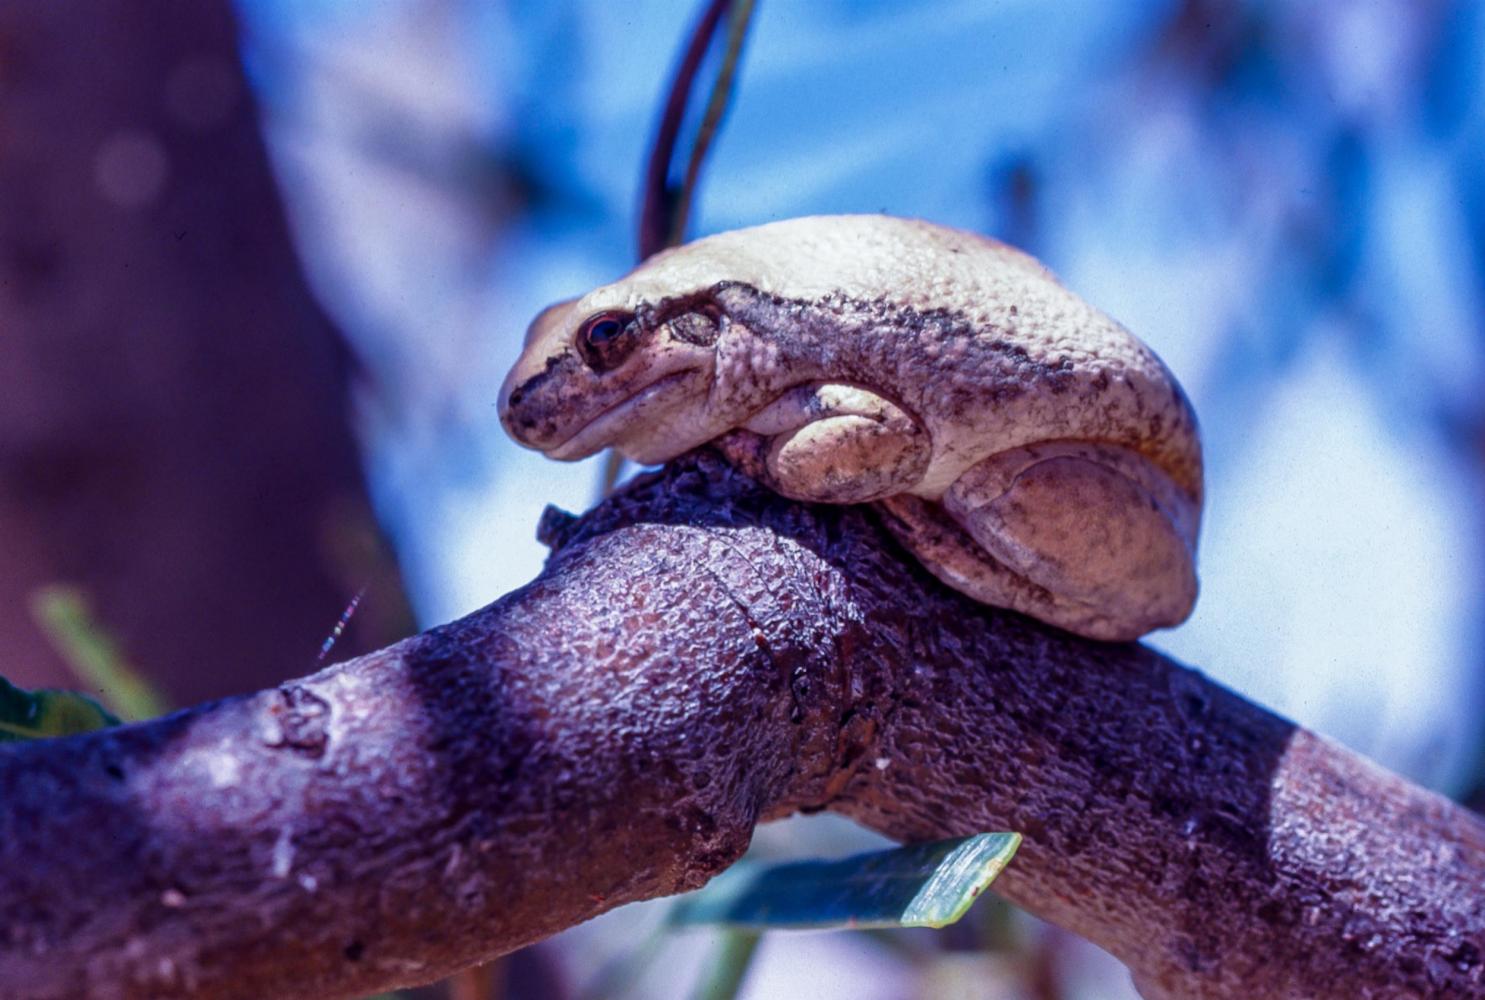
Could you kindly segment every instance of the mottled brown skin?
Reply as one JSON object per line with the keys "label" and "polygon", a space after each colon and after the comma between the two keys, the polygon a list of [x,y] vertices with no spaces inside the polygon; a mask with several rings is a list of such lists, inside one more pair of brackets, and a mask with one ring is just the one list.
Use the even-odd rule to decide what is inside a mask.
{"label": "mottled brown skin", "polygon": [[1067,291],[1035,260],[992,240],[930,224],[880,215],[803,218],[721,234],[658,255],[618,282],[548,309],[531,325],[525,351],[501,391],[501,419],[517,441],[560,459],[578,459],[610,446],[640,463],[659,462],[714,439],[733,462],[787,497],[815,502],[880,504],[894,533],[939,578],[984,603],[1011,608],[1094,639],[1129,639],[1185,619],[1196,597],[1194,555],[1202,492],[1200,447],[1194,416],[1176,381],[1153,354],[1123,328]]}

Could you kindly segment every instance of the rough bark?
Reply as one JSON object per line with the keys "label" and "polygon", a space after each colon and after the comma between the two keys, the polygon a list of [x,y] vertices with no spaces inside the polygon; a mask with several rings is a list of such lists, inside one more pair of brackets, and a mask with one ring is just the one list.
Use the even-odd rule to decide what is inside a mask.
{"label": "rough bark", "polygon": [[1148,997],[1462,997],[1483,995],[1485,825],[1464,810],[1268,713],[1143,646],[1085,642],[1012,614],[976,606],[938,584],[901,553],[864,508],[812,508],[777,498],[703,452],[633,486],[578,522],[550,518],[545,533],[559,547],[539,579],[469,617],[289,685],[112,732],[0,749],[0,991],[10,997],[337,997],[422,981],[539,939],[618,905],[698,886],[739,856],[756,821],[800,810],[836,809],[897,838],[927,838],[1009,827],[1027,834],[1021,852],[996,886],[1015,902],[1097,942],[1128,963]]}
{"label": "rough bark", "polygon": [[82,587],[100,620],[137,666],[180,703],[260,688],[305,671],[347,600],[364,584],[372,589],[345,643],[350,652],[367,651],[408,630],[396,569],[380,556],[349,420],[345,351],[300,273],[238,57],[236,30],[227,0],[153,4],[129,0],[8,0],[0,5],[0,674],[29,687],[77,682],[30,617],[29,598],[39,587],[59,583]]}

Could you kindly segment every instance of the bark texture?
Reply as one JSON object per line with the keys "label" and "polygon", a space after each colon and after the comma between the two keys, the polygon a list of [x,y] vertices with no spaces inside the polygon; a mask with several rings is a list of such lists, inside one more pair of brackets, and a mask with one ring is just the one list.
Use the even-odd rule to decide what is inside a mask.
{"label": "bark texture", "polygon": [[1148,997],[1468,997],[1485,995],[1485,826],[1468,812],[1274,716],[1144,647],[1085,642],[1015,615],[974,605],[927,576],[863,509],[801,506],[771,494],[704,452],[642,480],[579,521],[550,516],[543,531],[558,549],[539,579],[467,618],[289,685],[116,731],[0,749],[0,993],[23,1000],[87,997],[341,997],[426,980],[539,939],[620,904],[699,886],[740,854],[756,821],[800,810],[837,809],[897,838],[939,837],[1008,826],[1027,840],[997,887],[1016,902],[1101,944],[1128,964]]}

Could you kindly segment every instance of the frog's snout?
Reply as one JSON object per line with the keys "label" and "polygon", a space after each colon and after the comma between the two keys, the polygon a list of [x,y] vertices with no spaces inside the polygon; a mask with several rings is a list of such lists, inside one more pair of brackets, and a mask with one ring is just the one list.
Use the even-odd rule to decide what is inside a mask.
{"label": "frog's snout", "polygon": [[556,391],[568,370],[576,366],[577,360],[571,352],[563,351],[543,359],[533,359],[523,356],[507,376],[499,394],[497,404],[502,425],[511,437],[524,446],[542,450],[557,444],[562,430],[560,393]]}

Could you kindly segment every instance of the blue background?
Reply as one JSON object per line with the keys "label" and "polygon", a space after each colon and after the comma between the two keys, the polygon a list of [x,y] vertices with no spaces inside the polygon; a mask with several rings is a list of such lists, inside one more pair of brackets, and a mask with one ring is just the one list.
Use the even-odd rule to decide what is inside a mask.
{"label": "blue background", "polygon": [[[1202,597],[1191,622],[1151,641],[1253,698],[1444,792],[1466,795],[1481,778],[1482,298],[1485,294],[1485,130],[1482,8],[1469,2],[873,2],[760,0],[731,116],[713,150],[692,228],[698,234],[808,213],[882,210],[996,234],[1040,256],[1075,290],[1122,321],[1162,354],[1197,404],[1207,449],[1209,501],[1201,546]],[[493,400],[529,319],[544,305],[615,277],[632,265],[641,166],[694,3],[242,0],[249,65],[309,273],[372,372],[357,404],[376,494],[424,625],[459,615],[530,579],[542,559],[532,529],[546,502],[581,510],[595,498],[597,465],[560,466],[512,446],[500,432]]]}

